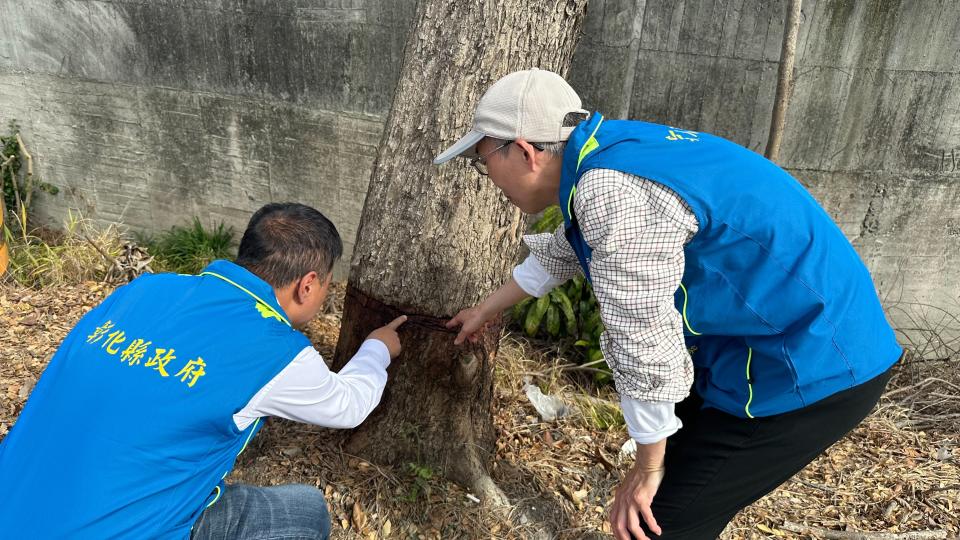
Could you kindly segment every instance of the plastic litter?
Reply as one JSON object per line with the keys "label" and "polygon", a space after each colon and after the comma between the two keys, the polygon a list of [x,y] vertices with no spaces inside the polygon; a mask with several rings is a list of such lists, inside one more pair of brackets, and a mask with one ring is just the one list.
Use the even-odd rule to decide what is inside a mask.
{"label": "plastic litter", "polygon": [[543,421],[547,422],[551,422],[568,415],[571,411],[571,407],[560,398],[555,396],[543,394],[539,387],[528,382],[524,387],[524,391]]}
{"label": "plastic litter", "polygon": [[635,457],[637,449],[637,444],[634,439],[630,438],[623,444],[620,450],[620,460],[632,459]]}

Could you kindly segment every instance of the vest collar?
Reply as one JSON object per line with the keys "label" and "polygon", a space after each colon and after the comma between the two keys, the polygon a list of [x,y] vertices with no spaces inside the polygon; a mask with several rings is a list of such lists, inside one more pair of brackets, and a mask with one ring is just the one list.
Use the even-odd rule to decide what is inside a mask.
{"label": "vest collar", "polygon": [[241,266],[226,260],[214,260],[198,275],[212,277],[223,281],[235,287],[239,293],[249,295],[255,302],[255,306],[264,318],[275,318],[290,326],[289,319],[277,300],[272,286],[261,278]]}
{"label": "vest collar", "polygon": [[580,123],[571,134],[568,140],[563,159],[559,197],[560,206],[566,226],[569,227],[573,211],[573,197],[576,191],[576,185],[580,173],[579,169],[584,158],[600,146],[595,136],[604,118],[600,113],[595,112],[585,121]]}

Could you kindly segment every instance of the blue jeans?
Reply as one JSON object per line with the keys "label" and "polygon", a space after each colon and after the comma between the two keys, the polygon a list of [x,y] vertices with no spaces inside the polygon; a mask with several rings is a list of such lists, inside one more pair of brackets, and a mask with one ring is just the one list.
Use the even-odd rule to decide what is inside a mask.
{"label": "blue jeans", "polygon": [[311,486],[294,484],[271,487],[259,487],[239,484],[227,486],[223,494],[215,504],[204,511],[193,527],[190,540],[208,540],[221,539],[244,540],[327,540],[330,532],[330,519],[326,502],[321,491]]}

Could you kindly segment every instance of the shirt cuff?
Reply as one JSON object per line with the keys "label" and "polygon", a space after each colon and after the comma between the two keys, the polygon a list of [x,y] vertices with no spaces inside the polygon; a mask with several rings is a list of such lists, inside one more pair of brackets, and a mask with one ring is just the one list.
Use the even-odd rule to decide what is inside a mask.
{"label": "shirt cuff", "polygon": [[683,425],[674,412],[674,402],[647,402],[638,400],[625,396],[621,396],[621,406],[627,426],[629,435],[639,444],[651,444],[659,441],[677,432]]}
{"label": "shirt cuff", "polygon": [[544,268],[534,255],[531,254],[519,265],[514,268],[513,273],[513,278],[524,292],[532,296],[540,297],[548,293],[554,288],[563,282],[555,278]]}
{"label": "shirt cuff", "polygon": [[357,358],[363,356],[372,359],[377,362],[380,366],[384,368],[388,367],[391,362],[389,351],[386,345],[382,341],[375,339],[367,339],[362,344],[353,358]]}

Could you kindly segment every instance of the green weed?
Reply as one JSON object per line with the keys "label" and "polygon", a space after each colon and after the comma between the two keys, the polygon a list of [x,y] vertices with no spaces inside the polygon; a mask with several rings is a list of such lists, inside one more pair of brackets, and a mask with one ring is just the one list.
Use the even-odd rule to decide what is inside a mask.
{"label": "green weed", "polygon": [[154,270],[159,272],[166,271],[187,274],[198,274],[205,266],[215,259],[234,257],[234,231],[221,222],[208,231],[196,216],[190,226],[175,226],[165,232],[152,236],[137,234],[137,243],[145,247],[154,258],[152,266]]}

